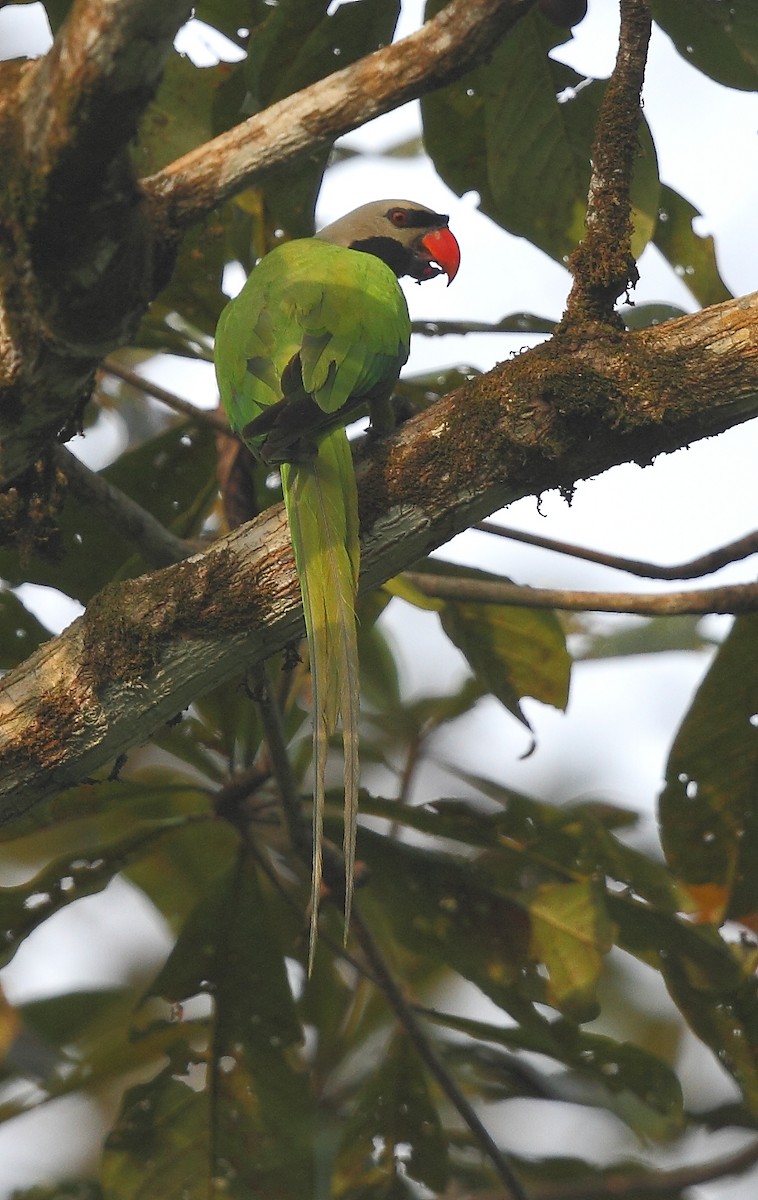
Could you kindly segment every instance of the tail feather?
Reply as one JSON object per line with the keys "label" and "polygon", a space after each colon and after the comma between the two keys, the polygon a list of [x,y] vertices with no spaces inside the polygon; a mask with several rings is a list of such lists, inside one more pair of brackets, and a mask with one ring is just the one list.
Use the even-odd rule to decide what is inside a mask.
{"label": "tail feather", "polygon": [[358,734],[360,697],[355,609],[359,562],[357,496],[352,459],[345,431],[339,427],[322,440],[314,461],[282,466],[283,489],[302,594],[310,658],[313,695],[314,794],[313,813],[313,855],[309,957],[309,973],[315,952],[321,883],[325,777],[330,738],[342,718],[344,768],[345,938],[347,934],[352,901],[358,806],[359,774]]}

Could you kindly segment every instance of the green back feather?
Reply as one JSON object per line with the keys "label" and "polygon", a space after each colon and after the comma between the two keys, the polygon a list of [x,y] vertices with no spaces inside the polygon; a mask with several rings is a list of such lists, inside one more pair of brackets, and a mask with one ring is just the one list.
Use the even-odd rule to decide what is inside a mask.
{"label": "green back feather", "polygon": [[[303,239],[281,245],[261,260],[237,298],[222,311],[216,334],[216,369],[222,400],[232,427],[239,432],[267,407],[283,398],[278,384],[285,369],[295,354],[300,354],[304,386],[325,413],[333,413],[345,406],[352,397],[364,395],[385,384],[389,392],[409,354],[410,322],[404,296],[392,271],[376,257],[313,239]],[[266,373],[266,362],[274,369]]]}

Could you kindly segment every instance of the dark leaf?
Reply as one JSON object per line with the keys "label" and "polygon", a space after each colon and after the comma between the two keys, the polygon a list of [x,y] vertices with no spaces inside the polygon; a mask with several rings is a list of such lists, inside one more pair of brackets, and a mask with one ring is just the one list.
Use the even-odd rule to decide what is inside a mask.
{"label": "dark leaf", "polygon": [[183,824],[185,819],[180,817],[144,822],[139,828],[112,842],[90,847],[86,856],[78,848],[75,853],[52,861],[32,876],[26,883],[4,888],[0,892],[0,926],[2,942],[0,961],[4,965],[13,957],[19,946],[33,930],[70,903],[83,897],[102,891],[116,874],[123,869],[136,857],[146,853],[154,842]]}
{"label": "dark leaf", "polygon": [[[448,87],[422,98],[425,144],[442,178],[459,195],[474,189],[480,194],[480,209],[510,232],[526,238],[562,263],[582,238],[590,177],[591,146],[605,85],[600,81],[586,81],[574,71],[549,57],[549,51],[566,36],[534,9],[524,17],[500,44],[489,62]],[[658,206],[659,185],[655,152],[649,129],[643,119],[632,191],[634,232],[633,251],[637,257],[653,234]]]}
{"label": "dark leaf", "polygon": [[[242,64],[246,86],[240,120],[348,65],[391,41],[399,12],[399,0],[373,0],[341,5],[331,13],[327,3],[282,0],[268,9],[265,21],[256,28],[246,63]],[[264,192],[267,220],[272,230],[279,229],[290,237],[311,236],[313,229],[315,203],[329,154],[328,148],[278,173],[265,183]]]}
{"label": "dark leaf", "polygon": [[[214,439],[209,431],[190,422],[182,422],[121,456],[101,473],[106,479],[138,501],[142,506],[179,537],[188,537],[197,533],[216,496]],[[54,563],[35,558],[30,564],[22,563],[16,554],[0,552],[0,574],[14,584],[27,581],[54,587],[85,603],[111,579],[135,576],[149,569],[132,544],[120,536],[100,513],[69,494],[59,519],[63,535],[64,557],[62,562]]]}
{"label": "dark leaf", "polygon": [[24,605],[16,595],[8,591],[0,591],[0,670],[8,670],[17,665],[52,635]]}
{"label": "dark leaf", "polygon": [[647,328],[661,324],[669,320],[685,315],[685,310],[672,304],[656,303],[648,303],[629,307],[622,307],[620,315],[627,329],[634,330]]}
{"label": "dark leaf", "polygon": [[360,1186],[369,1164],[378,1184],[382,1178],[387,1186],[406,1176],[438,1192],[445,1188],[449,1172],[447,1143],[438,1112],[429,1093],[428,1083],[415,1048],[403,1031],[397,1030],[393,1035],[376,1068],[369,1073],[357,1098],[355,1108],[344,1130],[343,1148],[338,1158],[332,1194],[346,1198],[355,1195],[355,1188]]}
{"label": "dark leaf", "polygon": [[284,967],[281,927],[260,886],[252,860],[243,852],[196,906],[182,930],[176,947],[149,992],[175,1003],[200,995],[211,998],[213,1012],[208,1047],[176,1054],[170,1066],[155,1079],[128,1092],[119,1119],[108,1140],[102,1178],[120,1196],[167,1194],[203,1197],[216,1194],[247,1200],[258,1195],[280,1200],[309,1195],[313,1182],[311,1104],[304,1072],[297,1068],[293,1050],[303,1038]]}
{"label": "dark leaf", "polygon": [[[551,1022],[533,1018],[527,1026],[499,1026],[437,1012],[428,1012],[431,1019],[475,1039],[506,1047],[513,1051],[523,1051],[547,1056],[567,1068],[567,1074],[556,1077],[552,1075],[545,1081],[553,1098],[585,1104],[602,1103],[614,1112],[641,1136],[661,1140],[673,1137],[683,1126],[684,1117],[681,1087],[674,1071],[659,1058],[628,1042],[620,1043],[609,1037],[581,1030],[574,1022],[561,1019]],[[591,1088],[582,1088],[582,1082],[592,1084]]]}
{"label": "dark leaf", "polygon": [[670,37],[685,60],[716,81],[729,87],[753,91],[758,90],[758,10],[752,0],[729,0],[727,4],[715,3],[710,0],[690,0],[685,7],[677,0],[651,0],[654,19]]}
{"label": "dark leaf", "polygon": [[695,234],[692,223],[695,218],[701,215],[697,209],[670,187],[661,184],[658,218],[653,239],[655,244],[700,304],[706,306],[724,301],[733,297],[723,282],[718,271],[713,238],[709,235],[703,236]]}
{"label": "dark leaf", "polygon": [[660,798],[660,821],[663,844],[669,864],[677,877],[687,885],[704,918],[718,924],[726,917],[758,923],[758,726],[758,614],[739,616],[714,660],[676,736],[667,767],[666,784]]}

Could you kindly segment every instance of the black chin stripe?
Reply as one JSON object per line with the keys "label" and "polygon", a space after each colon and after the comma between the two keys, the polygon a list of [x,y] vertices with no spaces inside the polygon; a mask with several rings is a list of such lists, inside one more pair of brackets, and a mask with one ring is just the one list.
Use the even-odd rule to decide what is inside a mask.
{"label": "black chin stripe", "polygon": [[350,244],[350,248],[374,255],[387,264],[398,277],[407,273],[410,259],[409,251],[398,241],[391,237],[374,236],[369,238],[357,240]]}

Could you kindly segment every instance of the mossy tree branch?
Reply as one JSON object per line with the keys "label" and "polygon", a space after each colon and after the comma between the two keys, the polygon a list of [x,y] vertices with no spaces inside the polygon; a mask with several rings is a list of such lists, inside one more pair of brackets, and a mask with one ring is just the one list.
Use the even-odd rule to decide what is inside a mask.
{"label": "mossy tree branch", "polygon": [[0,101],[0,236],[3,247],[0,272],[0,482],[16,479],[63,430],[72,427],[91,390],[97,358],[132,335],[147,304],[166,281],[168,267],[156,242],[127,152],[143,111],[157,87],[176,32],[189,15],[188,0],[168,0],[158,6],[150,0],[76,0],[48,55],[4,71]]}
{"label": "mossy tree branch", "polygon": [[[522,496],[563,487],[625,461],[650,462],[655,455],[725,429],[758,413],[758,293],[626,337],[590,340],[567,351],[556,338],[474,380],[407,423],[394,437],[376,446],[359,471],[363,553],[362,587],[375,587],[493,511]],[[40,801],[91,774],[149,736],[197,696],[283,647],[301,632],[300,596],[283,508],[275,507],[201,554],[148,576],[107,587],[65,633],[45,645],[0,683],[0,824],[12,821]]]}
{"label": "mossy tree branch", "polygon": [[585,236],[571,257],[569,265],[574,279],[563,320],[558,330],[559,335],[587,321],[624,328],[614,309],[615,300],[637,282],[638,274],[631,248],[632,230],[631,187],[635,160],[639,149],[640,102],[653,15],[648,0],[620,0],[621,20],[617,59],[600,107],[592,151],[593,164],[585,223]]}

